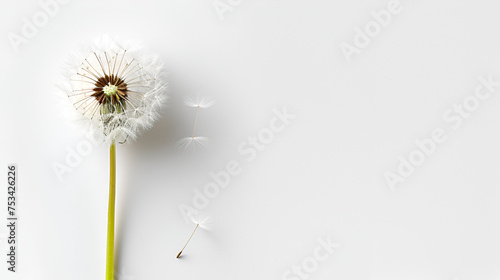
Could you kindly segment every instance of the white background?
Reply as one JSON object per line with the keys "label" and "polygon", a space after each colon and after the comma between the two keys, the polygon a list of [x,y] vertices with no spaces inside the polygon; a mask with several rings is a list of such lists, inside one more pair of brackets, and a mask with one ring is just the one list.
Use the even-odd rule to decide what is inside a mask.
{"label": "white background", "polygon": [[[135,143],[118,146],[117,256],[116,267],[119,280],[190,279],[282,279],[287,270],[313,257],[318,238],[329,237],[341,246],[308,275],[308,279],[377,280],[451,280],[500,280],[500,88],[476,107],[457,129],[443,119],[443,113],[473,94],[481,77],[500,80],[500,1],[417,1],[401,0],[402,11],[348,62],[338,44],[354,44],[355,27],[363,28],[374,18],[369,12],[387,9],[388,0],[366,1],[339,0],[305,1],[233,0],[233,8],[220,18],[211,0],[125,1],[72,1],[63,5],[16,53],[8,37],[12,32],[22,36],[23,17],[33,22],[33,16],[44,11],[37,1],[2,0],[0,33],[1,37],[0,166],[2,171],[1,216],[5,214],[7,164],[17,163],[19,170],[19,272],[15,278],[2,260],[0,279],[33,280],[81,280],[104,279],[108,180],[108,147],[94,144],[91,152],[59,180],[53,168],[54,162],[66,164],[66,156],[86,139],[61,118],[53,97],[65,56],[88,39],[105,33],[141,42],[158,53],[170,72],[170,100],[160,120]],[[174,258],[195,226],[185,222],[178,205],[191,205],[195,190],[212,181],[208,173],[223,170],[230,159],[239,162],[243,171],[204,209],[215,222],[213,231],[198,231],[181,259]],[[392,192],[383,176],[387,171],[397,172],[400,156],[407,158],[417,147],[414,140],[428,138],[436,127],[444,130],[447,140]],[[236,147],[268,126],[274,110],[285,108],[297,117],[250,161]],[[197,134],[210,138],[209,148],[195,152],[176,149],[175,142],[191,133],[195,110],[181,105],[185,96],[213,96],[218,104],[199,113]],[[7,227],[0,227],[3,257]]]}

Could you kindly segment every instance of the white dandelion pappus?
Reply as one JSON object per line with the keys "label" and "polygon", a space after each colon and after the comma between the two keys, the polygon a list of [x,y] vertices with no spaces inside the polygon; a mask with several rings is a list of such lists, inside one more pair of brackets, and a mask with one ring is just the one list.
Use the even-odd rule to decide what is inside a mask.
{"label": "white dandelion pappus", "polygon": [[177,143],[178,148],[188,150],[196,150],[198,149],[207,147],[209,141],[207,137],[203,137],[198,136],[194,137],[187,137],[180,139]]}
{"label": "white dandelion pappus", "polygon": [[190,219],[195,225],[199,225],[202,228],[206,230],[208,230],[212,229],[213,225],[213,221],[209,216],[202,213],[198,211],[199,212],[191,213],[193,212],[188,213],[188,215]]}
{"label": "white dandelion pappus", "polygon": [[162,65],[158,60],[157,56],[144,52],[140,46],[127,43],[123,43],[108,36],[102,36],[81,50],[70,55],[65,72],[65,81],[59,86],[66,94],[73,107],[73,112],[77,112],[80,116],[75,118],[84,128],[87,135],[110,143],[136,139],[141,130],[150,128],[154,122],[160,116],[158,112],[167,97],[167,85],[163,81],[163,74]]}
{"label": "white dandelion pappus", "polygon": [[201,97],[203,98],[197,97],[188,97],[184,100],[184,104],[189,107],[200,108],[208,108],[214,105],[215,103],[215,99],[211,97]]}

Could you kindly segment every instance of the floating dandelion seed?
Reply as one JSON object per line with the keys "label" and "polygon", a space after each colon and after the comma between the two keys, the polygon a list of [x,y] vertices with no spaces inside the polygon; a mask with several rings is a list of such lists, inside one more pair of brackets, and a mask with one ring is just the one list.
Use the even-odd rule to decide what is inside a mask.
{"label": "floating dandelion seed", "polygon": [[208,143],[208,138],[204,137],[185,137],[177,142],[178,147],[183,149],[190,150],[194,150],[207,147]]}
{"label": "floating dandelion seed", "polygon": [[211,97],[202,97],[204,98],[196,97],[188,97],[184,100],[184,104],[189,107],[200,108],[208,108],[214,105],[215,103],[215,99]]}
{"label": "floating dandelion seed", "polygon": [[104,36],[97,39],[82,51],[72,54],[65,70],[66,77],[60,87],[67,96],[72,106],[67,106],[72,113],[70,117],[77,115],[76,120],[83,125],[84,131],[87,135],[101,140],[110,144],[110,170],[106,259],[106,280],[114,280],[114,231],[116,187],[116,152],[115,143],[123,143],[129,139],[135,140],[141,130],[150,128],[159,115],[158,111],[166,99],[166,85],[162,79],[162,66],[158,61],[157,57],[143,52],[140,47],[121,43],[108,36]]}
{"label": "floating dandelion seed", "polygon": [[176,258],[179,258],[190,241],[198,228],[203,228],[201,229],[209,230],[212,228],[213,222],[208,216],[204,215],[199,212],[195,213],[189,213],[188,215],[190,219],[196,226],[185,245],[177,255]]}
{"label": "floating dandelion seed", "polygon": [[215,99],[208,97],[198,98],[200,97],[189,97],[184,100],[185,105],[191,107],[197,108],[196,116],[195,118],[192,136],[183,138],[178,141],[177,144],[178,147],[188,150],[189,149],[195,150],[201,148],[205,148],[208,143],[208,138],[204,137],[195,137],[195,132],[200,108],[209,108],[215,104]]}

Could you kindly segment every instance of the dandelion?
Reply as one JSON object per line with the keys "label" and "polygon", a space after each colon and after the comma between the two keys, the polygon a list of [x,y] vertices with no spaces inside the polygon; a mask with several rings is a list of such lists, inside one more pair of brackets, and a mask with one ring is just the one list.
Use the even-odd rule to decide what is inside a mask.
{"label": "dandelion", "polygon": [[98,38],[78,52],[71,54],[64,72],[65,78],[60,87],[67,96],[67,101],[71,102],[71,115],[67,118],[73,118],[81,125],[84,133],[110,145],[110,177],[106,261],[106,280],[113,280],[114,260],[114,240],[116,161],[116,143],[123,143],[129,140],[135,140],[142,130],[150,128],[159,115],[158,111],[166,99],[166,85],[162,79],[162,66],[157,57],[143,51],[140,46],[121,42],[108,36]]}
{"label": "dandelion", "polygon": [[207,147],[208,142],[208,138],[204,137],[195,136],[196,126],[198,118],[200,108],[209,108],[215,104],[215,99],[208,97],[198,98],[200,97],[189,97],[184,100],[184,104],[187,106],[197,108],[192,135],[191,137],[187,137],[183,138],[177,142],[178,148],[197,150],[195,149]]}
{"label": "dandelion", "polygon": [[197,213],[189,213],[188,215],[191,221],[196,225],[194,230],[186,243],[179,253],[177,254],[176,258],[179,258],[190,241],[198,228],[201,228],[206,230],[210,230],[212,227],[213,221],[207,216],[199,212],[195,212]]}

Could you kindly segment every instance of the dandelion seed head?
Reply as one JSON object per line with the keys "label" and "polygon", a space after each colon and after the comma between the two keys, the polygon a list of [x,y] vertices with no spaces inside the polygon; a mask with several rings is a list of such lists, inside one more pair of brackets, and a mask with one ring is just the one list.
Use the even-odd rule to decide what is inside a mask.
{"label": "dandelion seed head", "polygon": [[102,36],[87,44],[79,51],[73,53],[69,56],[64,72],[64,80],[59,86],[72,108],[72,112],[78,116],[65,116],[81,127],[88,136],[107,142],[124,142],[128,140],[135,140],[141,131],[150,128],[159,115],[159,111],[167,97],[167,86],[163,79],[163,69],[156,56],[144,51],[140,45],[136,45],[114,39],[109,36]]}

